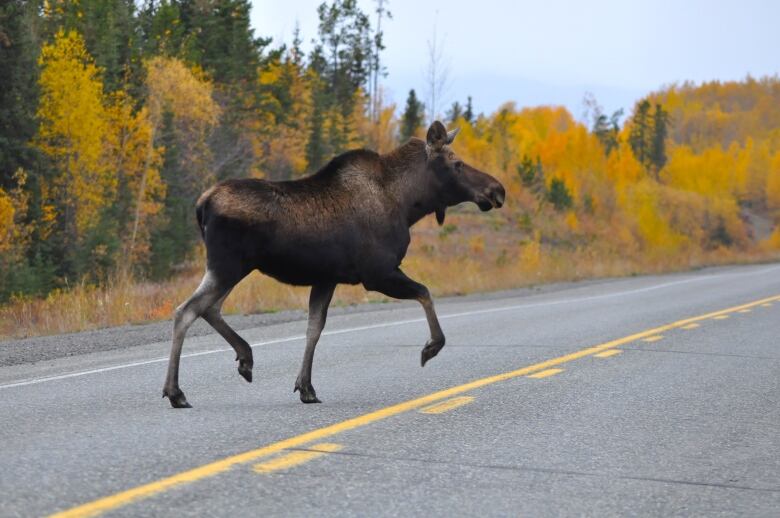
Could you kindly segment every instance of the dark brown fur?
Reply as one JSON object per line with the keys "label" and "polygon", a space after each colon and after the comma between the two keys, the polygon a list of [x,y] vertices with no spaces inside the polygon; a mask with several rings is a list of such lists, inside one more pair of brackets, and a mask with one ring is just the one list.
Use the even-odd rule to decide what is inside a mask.
{"label": "dark brown fur", "polygon": [[232,288],[255,268],[287,284],[312,286],[306,353],[296,385],[304,402],[318,402],[311,381],[311,367],[315,346],[325,322],[327,307],[337,284],[363,284],[366,289],[379,291],[391,297],[418,300],[424,307],[432,336],[422,353],[422,364],[437,354],[445,342],[427,289],[404,275],[399,267],[410,242],[410,226],[434,211],[442,224],[446,207],[473,200],[483,210],[502,206],[505,194],[503,186],[493,178],[465,164],[454,155],[449,145],[457,132],[447,133],[442,123],[436,122],[429,128],[427,140],[412,139],[386,156],[364,150],[351,151],[338,156],[316,174],[299,180],[279,182],[251,179],[227,180],[206,191],[197,202],[196,214],[207,250],[207,271],[202,283],[194,295],[177,310],[174,329],[174,341],[164,393],[175,407],[189,406],[178,385],[178,366],[181,347],[187,327],[199,316],[204,317],[236,350],[240,374],[250,382],[253,362],[251,348],[221,318],[219,308]]}

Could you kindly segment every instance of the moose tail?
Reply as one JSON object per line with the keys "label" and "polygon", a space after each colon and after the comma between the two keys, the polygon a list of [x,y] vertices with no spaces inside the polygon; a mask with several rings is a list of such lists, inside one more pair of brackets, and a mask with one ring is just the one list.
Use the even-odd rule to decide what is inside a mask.
{"label": "moose tail", "polygon": [[196,217],[197,221],[200,231],[202,239],[205,241],[206,226],[207,222],[207,213],[209,202],[209,195],[211,191],[209,190],[200,197],[197,202],[195,208]]}

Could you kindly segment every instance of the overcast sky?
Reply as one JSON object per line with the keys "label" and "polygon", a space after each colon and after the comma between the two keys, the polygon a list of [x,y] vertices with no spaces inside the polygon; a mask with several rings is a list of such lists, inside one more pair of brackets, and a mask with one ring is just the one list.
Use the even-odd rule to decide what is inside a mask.
{"label": "overcast sky", "polygon": [[[545,104],[566,105],[577,118],[583,113],[582,99],[585,92],[592,92],[608,113],[621,107],[629,111],[639,96],[672,82],[741,79],[748,74],[758,77],[780,73],[780,1],[770,0],[590,0],[586,1],[540,0],[389,0],[393,19],[383,22],[387,48],[382,57],[389,73],[382,83],[394,102],[402,106],[410,87],[425,97],[426,41],[431,39],[435,24],[449,64],[450,85],[446,97],[448,104],[472,94],[476,110],[488,113],[510,99],[521,106]],[[289,42],[297,21],[308,49],[317,29],[316,7],[322,0],[253,0],[252,20],[257,35],[273,37],[276,42]],[[374,16],[375,0],[358,0],[363,9]]]}

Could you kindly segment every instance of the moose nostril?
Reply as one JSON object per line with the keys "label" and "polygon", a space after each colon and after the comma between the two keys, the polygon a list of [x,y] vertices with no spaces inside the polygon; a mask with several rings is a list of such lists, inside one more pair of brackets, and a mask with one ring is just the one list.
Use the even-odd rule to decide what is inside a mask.
{"label": "moose nostril", "polygon": [[502,186],[498,185],[493,188],[490,197],[494,201],[496,206],[500,208],[503,204],[505,200],[505,192]]}

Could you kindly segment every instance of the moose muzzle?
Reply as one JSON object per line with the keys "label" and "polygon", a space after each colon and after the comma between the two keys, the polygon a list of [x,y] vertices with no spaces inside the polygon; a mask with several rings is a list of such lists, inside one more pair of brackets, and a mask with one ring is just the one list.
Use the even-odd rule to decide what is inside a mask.
{"label": "moose muzzle", "polygon": [[475,202],[483,212],[496,208],[500,208],[504,203],[506,194],[503,185],[497,181],[492,181],[488,186],[484,188],[482,192],[476,194]]}

